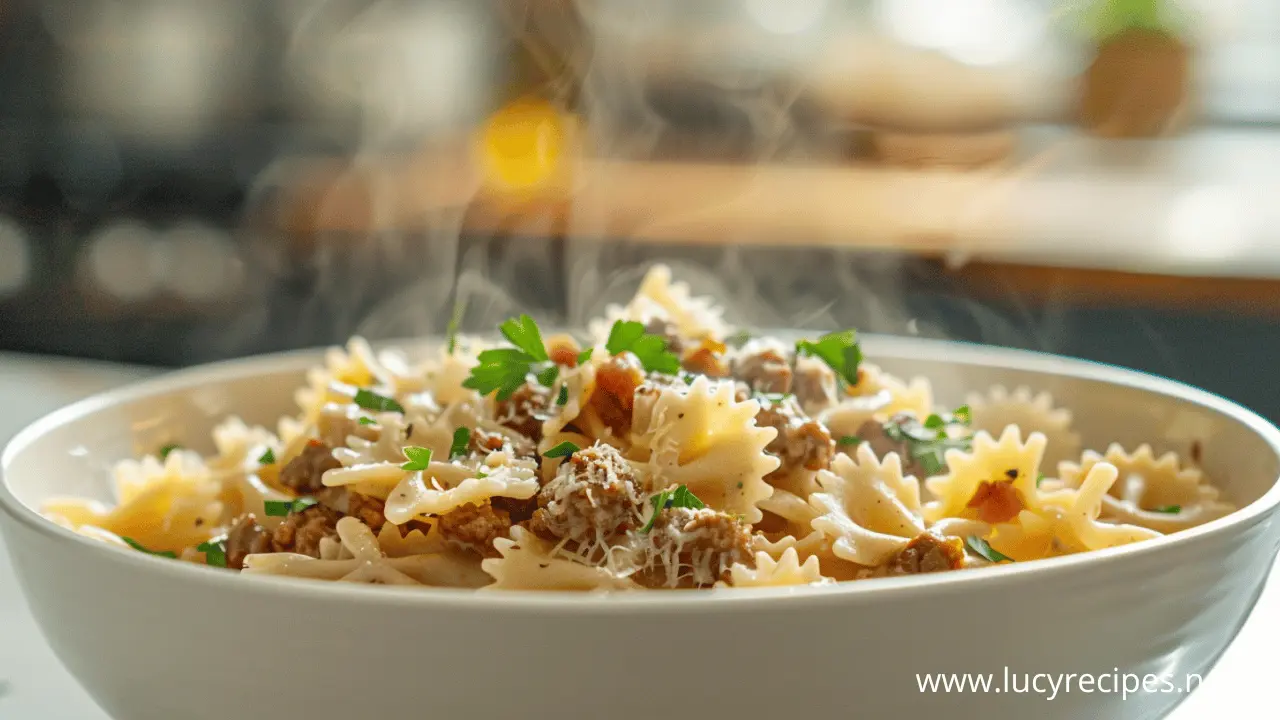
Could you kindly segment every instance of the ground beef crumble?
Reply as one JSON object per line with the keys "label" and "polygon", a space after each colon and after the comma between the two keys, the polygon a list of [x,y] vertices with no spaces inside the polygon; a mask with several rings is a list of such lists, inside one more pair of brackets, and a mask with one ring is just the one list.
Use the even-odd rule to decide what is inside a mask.
{"label": "ground beef crumble", "polygon": [[607,426],[619,437],[625,437],[632,425],[634,403],[636,390],[646,379],[645,371],[639,359],[631,352],[623,352],[610,358],[598,367],[596,377],[596,386],[588,402]]}
{"label": "ground beef crumble", "polygon": [[661,512],[649,533],[638,537],[642,548],[641,569],[631,577],[640,585],[652,588],[681,588],[708,587],[721,580],[727,580],[730,568],[736,563],[753,565],[751,550],[751,529],[736,517],[710,509],[670,508]]}
{"label": "ground beef crumble", "polygon": [[260,553],[295,553],[317,558],[320,556],[320,541],[326,537],[336,537],[336,523],[343,515],[323,505],[314,505],[300,512],[291,514],[271,532],[262,527],[252,513],[245,514],[233,522],[226,539],[227,568],[242,569],[246,555]]}
{"label": "ground beef crumble", "polygon": [[498,400],[495,412],[498,423],[528,438],[535,444],[542,439],[543,423],[550,418],[553,400],[549,389],[537,383],[527,381],[505,400]]}
{"label": "ground beef crumble", "polygon": [[332,447],[318,440],[311,440],[303,449],[301,453],[282,468],[279,477],[279,483],[300,495],[311,495],[323,489],[322,476],[326,471],[341,467],[341,463],[332,455]]}
{"label": "ground beef crumble", "polygon": [[579,547],[586,545],[592,547],[617,537],[633,526],[640,518],[642,500],[638,482],[630,465],[615,448],[601,443],[573,454],[568,461],[561,465],[556,476],[537,495],[537,508],[528,527],[542,537],[554,540],[569,540]]}
{"label": "ground beef crumble", "polygon": [[965,561],[965,552],[963,543],[960,539],[946,537],[927,531],[916,536],[891,560],[873,571],[871,576],[878,577],[940,572],[961,569]]}
{"label": "ground beef crumble", "polygon": [[509,512],[496,507],[488,501],[480,505],[466,504],[438,517],[435,531],[441,533],[441,537],[455,546],[476,552],[486,557],[500,556],[492,544],[494,539],[508,536],[513,523]]}
{"label": "ground beef crumble", "polygon": [[756,417],[756,424],[761,427],[772,427],[777,430],[777,436],[766,446],[767,451],[779,457],[781,464],[779,471],[790,472],[800,469],[813,471],[829,468],[836,451],[836,445],[828,429],[805,414],[795,396],[789,395],[781,398],[760,398],[761,410]]}
{"label": "ground beef crumble", "polygon": [[776,343],[752,340],[733,356],[730,363],[731,374],[734,378],[743,382],[753,391],[764,393],[788,393],[792,391],[793,375],[791,354],[782,346]]}

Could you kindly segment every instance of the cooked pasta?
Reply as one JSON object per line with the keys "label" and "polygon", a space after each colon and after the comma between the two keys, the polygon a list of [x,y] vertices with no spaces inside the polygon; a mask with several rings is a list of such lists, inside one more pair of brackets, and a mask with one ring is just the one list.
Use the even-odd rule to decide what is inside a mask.
{"label": "cooked pasta", "polygon": [[115,504],[71,498],[51,500],[43,509],[49,520],[104,543],[249,574],[385,585],[602,592],[654,589],[816,586],[1025,562],[1140,542],[1209,521],[1233,511],[1203,472],[1146,446],[1083,451],[1070,411],[1029,388],[987,388],[969,395],[969,406],[939,408],[927,377],[902,378],[864,360],[853,330],[790,343],[742,332],[726,323],[721,309],[655,266],[630,304],[610,307],[582,338],[544,335],[527,315],[502,323],[500,343],[456,336],[421,359],[399,350],[376,350],[361,337],[328,351],[295,393],[297,411],[279,420],[274,432],[230,417],[215,428],[208,457],[176,445],[114,467]]}

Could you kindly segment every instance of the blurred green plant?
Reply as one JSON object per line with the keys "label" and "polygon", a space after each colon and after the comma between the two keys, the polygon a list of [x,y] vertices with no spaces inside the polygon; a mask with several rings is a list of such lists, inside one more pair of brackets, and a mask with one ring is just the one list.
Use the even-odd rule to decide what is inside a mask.
{"label": "blurred green plant", "polygon": [[1081,15],[1081,27],[1085,34],[1096,42],[1100,42],[1124,32],[1138,30],[1180,36],[1185,29],[1188,18],[1186,12],[1176,0],[1086,0]]}

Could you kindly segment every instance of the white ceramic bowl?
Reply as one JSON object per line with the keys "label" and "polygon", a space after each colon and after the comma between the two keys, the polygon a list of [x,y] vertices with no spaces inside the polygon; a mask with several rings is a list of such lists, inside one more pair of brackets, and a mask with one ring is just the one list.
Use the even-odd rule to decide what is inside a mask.
{"label": "white ceramic bowl", "polygon": [[[1152,718],[1174,707],[1185,692],[1105,692],[1110,681],[1068,691],[1018,693],[1004,687],[1003,674],[1166,674],[1173,686],[1209,670],[1252,608],[1277,549],[1276,509],[1280,496],[1280,431],[1242,407],[1189,387],[1137,373],[1049,356],[948,343],[869,337],[868,354],[897,374],[930,376],[943,403],[961,402],[965,390],[1001,383],[1049,390],[1071,407],[1088,446],[1152,444],[1186,454],[1194,440],[1203,445],[1203,466],[1242,510],[1209,524],[1155,541],[1088,554],[976,571],[869,581],[822,588],[633,594],[619,597],[402,589],[253,577],[148,556],[89,541],[42,519],[34,510],[51,495],[84,494],[106,498],[108,463],[164,441],[171,429],[199,450],[213,424],[228,411],[265,425],[292,409],[291,394],[317,353],[272,356],[197,368],[85,400],[42,419],[18,435],[4,453],[0,519],[20,582],[52,649],[103,708],[119,720],[362,720],[370,718],[438,717],[453,720],[536,717],[633,719],[784,718]],[[929,673],[994,673],[990,692],[921,692],[917,676]]]}

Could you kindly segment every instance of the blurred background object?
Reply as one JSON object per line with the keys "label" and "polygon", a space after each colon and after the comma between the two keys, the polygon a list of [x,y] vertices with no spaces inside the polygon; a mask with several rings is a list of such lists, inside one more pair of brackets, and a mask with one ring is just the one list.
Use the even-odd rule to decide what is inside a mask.
{"label": "blurred background object", "polygon": [[573,324],[625,289],[635,265],[659,259],[729,295],[752,321],[836,326],[984,341],[1090,357],[1181,378],[1280,417],[1280,390],[1238,367],[1270,349],[1280,305],[1280,6],[1270,0],[659,0],[140,0],[8,1],[0,11],[0,348],[169,366],[338,341],[357,331],[376,338],[441,330],[457,295],[475,297],[467,320],[478,326],[518,306]]}

